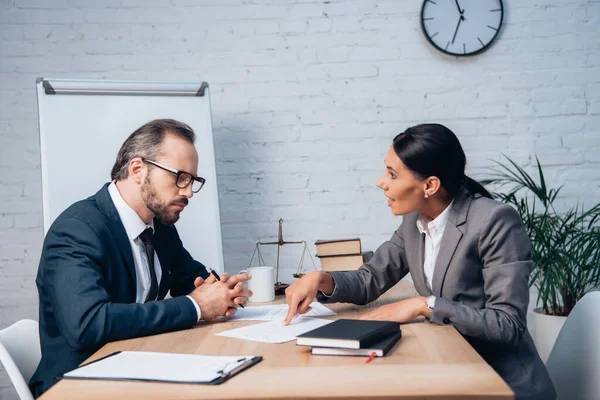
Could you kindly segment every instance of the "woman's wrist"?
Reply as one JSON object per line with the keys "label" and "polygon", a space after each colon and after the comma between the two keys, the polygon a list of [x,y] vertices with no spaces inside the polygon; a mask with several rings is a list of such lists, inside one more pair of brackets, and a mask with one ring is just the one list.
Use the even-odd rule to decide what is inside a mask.
{"label": "woman's wrist", "polygon": [[320,291],[326,295],[329,296],[331,295],[334,289],[334,281],[332,277],[329,273],[323,272],[318,272],[319,276],[319,280],[318,289]]}
{"label": "woman's wrist", "polygon": [[432,314],[433,309],[430,309],[427,303],[427,297],[421,296],[419,299],[421,300],[420,313],[420,315],[430,319]]}

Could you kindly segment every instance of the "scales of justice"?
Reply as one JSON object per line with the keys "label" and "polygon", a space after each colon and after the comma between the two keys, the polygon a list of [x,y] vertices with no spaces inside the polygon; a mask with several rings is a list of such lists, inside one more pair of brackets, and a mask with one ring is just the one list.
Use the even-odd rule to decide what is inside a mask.
{"label": "scales of justice", "polygon": [[260,248],[262,246],[277,245],[276,275],[275,280],[275,295],[284,294],[285,289],[290,285],[279,281],[280,252],[281,247],[285,245],[296,245],[300,244],[304,245],[302,253],[297,270],[293,275],[294,278],[300,278],[305,275],[303,272],[304,260],[307,253],[313,265],[314,270],[318,270],[308,248],[306,241],[284,241],[282,230],[283,219],[281,217],[279,220],[278,241],[274,242],[257,242],[254,252],[250,261],[249,267],[251,267],[253,259],[257,254],[258,261],[261,266],[267,265],[264,261]]}

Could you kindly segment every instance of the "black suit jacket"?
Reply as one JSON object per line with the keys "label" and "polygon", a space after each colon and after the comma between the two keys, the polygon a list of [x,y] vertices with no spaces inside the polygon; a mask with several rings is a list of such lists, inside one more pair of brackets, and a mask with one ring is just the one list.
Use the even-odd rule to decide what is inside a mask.
{"label": "black suit jacket", "polygon": [[[197,275],[206,278],[208,274],[204,266],[193,259],[183,246],[175,227],[165,225],[155,219],[155,250],[162,268],[162,277],[158,296],[160,300],[143,304],[136,304],[136,276],[132,250],[125,230],[105,184],[99,192],[85,200],[73,204],[54,221],[45,238],[36,281],[40,301],[39,326],[42,356],[40,363],[30,382],[30,387],[36,398],[56,382],[56,377],[75,368],[105,344],[110,342],[189,328],[197,323],[197,312],[191,301],[184,296],[194,289],[193,282]],[[173,298],[163,300],[169,290]]]}

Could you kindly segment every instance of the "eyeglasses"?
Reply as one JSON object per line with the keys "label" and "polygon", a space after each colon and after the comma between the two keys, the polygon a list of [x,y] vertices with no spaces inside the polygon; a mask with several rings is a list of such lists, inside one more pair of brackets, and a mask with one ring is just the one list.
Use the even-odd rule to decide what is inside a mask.
{"label": "eyeglasses", "polygon": [[185,189],[192,183],[192,192],[197,193],[201,190],[205,182],[205,178],[194,176],[187,172],[177,170],[153,161],[142,158],[142,161],[151,164],[164,170],[172,173],[176,175],[176,186],[181,189]]}

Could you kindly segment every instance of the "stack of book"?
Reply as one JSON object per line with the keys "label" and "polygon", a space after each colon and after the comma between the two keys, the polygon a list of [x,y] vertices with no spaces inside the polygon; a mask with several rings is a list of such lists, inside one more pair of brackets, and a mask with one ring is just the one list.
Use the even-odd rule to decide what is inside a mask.
{"label": "stack of book", "polygon": [[340,319],[327,325],[302,334],[297,337],[297,345],[306,346],[312,346],[312,355],[318,355],[372,356],[384,357],[402,336],[399,323],[391,321],[379,321]]}
{"label": "stack of book", "polygon": [[363,252],[362,251],[360,238],[353,238],[351,239],[317,240],[315,244],[317,251],[317,257],[320,259],[322,271],[350,271],[358,269],[361,266],[373,255],[373,251]]}

